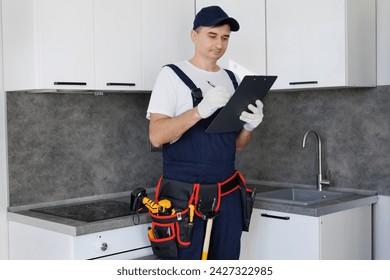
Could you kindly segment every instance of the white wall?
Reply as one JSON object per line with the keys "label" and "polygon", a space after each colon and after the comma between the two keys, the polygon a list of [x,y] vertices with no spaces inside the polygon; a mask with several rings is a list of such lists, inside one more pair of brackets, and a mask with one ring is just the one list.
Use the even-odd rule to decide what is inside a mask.
{"label": "white wall", "polygon": [[[7,208],[9,204],[8,193],[8,188],[7,149],[7,140],[6,117],[6,96],[3,90],[3,70],[2,55],[0,55],[0,259],[8,259],[8,229],[7,212]],[[2,36],[1,29],[0,30],[0,54],[2,54],[2,42],[1,40]],[[1,21],[1,3],[0,5],[0,23]]]}

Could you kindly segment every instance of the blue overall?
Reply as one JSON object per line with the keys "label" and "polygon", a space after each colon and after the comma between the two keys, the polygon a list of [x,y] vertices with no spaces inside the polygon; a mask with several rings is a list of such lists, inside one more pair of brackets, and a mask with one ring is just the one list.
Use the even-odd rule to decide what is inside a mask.
{"label": "blue overall", "polygon": [[[233,175],[235,171],[235,165],[236,143],[237,132],[229,133],[206,133],[205,130],[218,112],[218,111],[208,118],[200,121],[182,135],[179,140],[171,144],[165,144],[163,147],[163,177],[189,183],[215,183],[224,181]],[[220,214],[214,218],[210,246],[208,255],[209,259],[238,259],[240,251],[240,242],[242,230],[242,211],[240,195],[240,190],[235,191],[222,197],[219,210]],[[190,247],[185,249],[179,249],[178,259],[200,259],[203,243],[205,227],[205,221],[195,215],[192,242]],[[194,100],[194,107],[199,102]]]}

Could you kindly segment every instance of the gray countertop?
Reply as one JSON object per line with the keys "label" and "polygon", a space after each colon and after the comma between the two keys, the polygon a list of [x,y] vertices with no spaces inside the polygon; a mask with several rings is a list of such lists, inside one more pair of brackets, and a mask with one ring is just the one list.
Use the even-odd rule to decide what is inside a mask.
{"label": "gray countertop", "polygon": [[[80,221],[32,211],[28,210],[31,209],[49,206],[63,205],[67,204],[105,199],[120,201],[129,201],[131,192],[120,193],[98,196],[60,201],[48,203],[10,207],[8,214],[9,221],[17,222],[69,235],[73,236],[77,236],[125,227],[132,226],[139,223],[147,223],[151,221],[151,219],[148,213],[140,213],[138,217],[137,215],[126,216],[93,222],[84,222]],[[151,189],[147,189],[147,193],[151,193]]]}
{"label": "gray countertop", "polygon": [[[136,225],[135,224],[132,216],[120,217],[101,221],[93,222],[83,222],[75,220],[59,217],[52,215],[29,211],[28,209],[23,211],[15,212],[9,212],[8,215],[9,221],[17,222],[65,234],[73,236],[77,236],[125,227]],[[150,216],[146,213],[139,214],[140,223],[147,223],[151,221]]]}
{"label": "gray countertop", "polygon": [[[279,203],[266,201],[259,198],[256,199],[254,207],[260,209],[290,213],[317,217],[345,210],[366,205],[375,204],[378,200],[378,196],[376,191],[372,191],[353,189],[339,188],[331,187],[326,190],[347,193],[341,197],[330,200],[309,205],[296,205],[285,203]],[[252,188],[256,187],[258,193],[293,187],[307,189],[315,189],[315,187],[310,185],[287,184],[281,183],[265,182],[253,180],[248,180],[248,186]]]}
{"label": "gray countertop", "polygon": [[[73,236],[77,236],[125,227],[133,226],[137,220],[137,216],[127,216],[94,222],[85,222],[59,217],[52,215],[29,211],[32,207],[23,207],[11,208],[8,214],[9,221],[17,222],[46,229]],[[336,199],[305,206],[288,204],[284,203],[268,202],[257,198],[253,207],[261,209],[284,212],[316,217],[353,208],[376,203],[378,199],[376,192],[351,189],[328,188],[331,190],[347,192],[349,194]],[[264,192],[289,187],[312,188],[312,186],[300,185],[294,185],[264,182],[252,180],[248,180],[248,186],[252,187],[256,186],[258,192]],[[151,219],[148,213],[143,213],[139,215],[139,223],[149,223]],[[129,199],[129,194],[120,194],[115,198],[119,200],[124,199]]]}

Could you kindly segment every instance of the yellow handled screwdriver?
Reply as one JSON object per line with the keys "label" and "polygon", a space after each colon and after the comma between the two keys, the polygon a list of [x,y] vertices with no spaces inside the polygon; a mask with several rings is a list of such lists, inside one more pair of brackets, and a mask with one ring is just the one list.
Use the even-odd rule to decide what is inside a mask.
{"label": "yellow handled screwdriver", "polygon": [[154,239],[155,238],[153,233],[153,229],[150,227],[148,227],[148,235],[150,239]]}
{"label": "yellow handled screwdriver", "polygon": [[194,205],[190,204],[192,205],[189,205],[189,223],[193,223],[194,213],[194,209],[195,211]]}

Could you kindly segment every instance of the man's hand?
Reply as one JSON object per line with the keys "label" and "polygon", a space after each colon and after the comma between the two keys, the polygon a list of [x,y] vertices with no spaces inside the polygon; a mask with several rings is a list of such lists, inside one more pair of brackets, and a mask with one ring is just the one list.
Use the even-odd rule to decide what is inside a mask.
{"label": "man's hand", "polygon": [[251,131],[257,127],[262,121],[264,115],[263,114],[263,104],[260,100],[256,100],[255,104],[257,105],[255,106],[251,104],[248,105],[248,109],[253,113],[251,113],[244,111],[243,111],[240,116],[240,120],[241,120],[247,123],[244,124],[244,129],[250,131]]}
{"label": "man's hand", "polygon": [[197,107],[198,107],[198,112],[201,118],[205,119],[212,115],[217,109],[222,107],[226,105],[226,104],[229,100],[231,96],[231,94],[227,92],[226,88],[221,86],[215,86],[217,87],[213,88],[205,93],[202,100]]}

